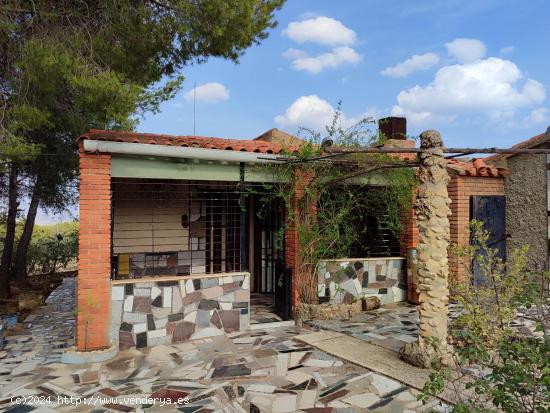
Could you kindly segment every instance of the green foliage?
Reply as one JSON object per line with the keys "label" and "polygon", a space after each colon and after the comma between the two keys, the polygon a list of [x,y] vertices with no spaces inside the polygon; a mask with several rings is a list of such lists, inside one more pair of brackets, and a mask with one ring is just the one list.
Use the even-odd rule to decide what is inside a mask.
{"label": "green foliage", "polygon": [[522,338],[515,340],[504,340],[500,343],[499,352],[500,363],[491,366],[492,371],[485,380],[476,380],[476,386],[480,387],[481,391],[490,394],[495,405],[506,412],[550,412],[550,339]]}
{"label": "green foliage", "polygon": [[[380,145],[385,138],[371,131],[372,119],[363,119],[350,127],[343,127],[341,123],[341,113],[338,109],[331,125],[327,126],[325,135],[306,129],[299,130],[303,140],[297,148],[287,148],[285,152],[290,160],[270,167],[277,183],[266,185],[267,192],[283,200],[287,213],[286,227],[281,230],[280,237],[291,227],[297,231],[299,245],[298,268],[295,276],[301,279],[301,302],[309,303],[316,301],[314,271],[319,260],[349,256],[351,247],[361,235],[361,231],[378,230],[365,226],[359,229],[354,223],[360,218],[363,225],[367,216],[386,217],[386,227],[398,237],[402,229],[402,212],[411,208],[412,192],[416,181],[414,171],[406,162],[392,156],[359,154],[340,156],[336,158],[323,158],[323,142],[330,139],[335,145],[353,147],[367,145]],[[381,225],[375,221],[374,225]]]}
{"label": "green foliage", "polygon": [[[474,221],[471,225],[474,246],[454,250],[457,258],[477,263],[485,282],[474,284],[471,267],[469,272],[470,278],[453,287],[454,297],[465,308],[450,330],[456,351],[455,358],[456,368],[447,370],[443,374],[441,369],[433,371],[420,396],[421,401],[431,396],[435,396],[443,390],[441,378],[445,377],[445,385],[454,390],[458,402],[453,409],[454,413],[473,412],[550,413],[550,338],[548,334],[550,323],[549,273],[530,273],[525,270],[527,248],[521,248],[511,252],[507,263],[502,262],[497,251],[487,245],[488,235],[481,223]],[[533,336],[512,327],[511,323],[519,311],[525,314],[525,318],[536,323],[536,332]]]}
{"label": "green foliage", "polygon": [[[33,237],[29,246],[27,266],[29,274],[38,273],[45,273],[49,274],[57,271],[65,269],[71,264],[75,264],[77,259],[78,251],[78,226],[74,223],[66,223],[63,228],[55,226],[40,227],[33,233]],[[56,227],[55,233],[51,230]]]}
{"label": "green foliage", "polygon": [[7,172],[9,163],[6,161],[2,161],[2,159],[9,159],[11,163],[18,164],[28,162],[35,158],[40,151],[40,147],[38,145],[30,144],[20,137],[11,135],[4,138],[5,139],[0,139],[0,173],[4,173]]}
{"label": "green foliage", "polygon": [[[516,315],[517,305],[517,299],[524,290],[528,278],[525,268],[527,261],[527,247],[514,250],[509,255],[507,262],[502,261],[497,248],[491,248],[487,243],[490,234],[484,227],[483,222],[473,220],[470,225],[470,230],[474,241],[471,246],[461,247],[454,247],[454,252],[458,260],[474,264],[466,266],[468,281],[451,279],[451,293],[455,301],[462,305],[464,310],[455,321],[456,334],[460,340],[459,344],[469,345],[469,337],[481,337],[488,345],[496,345],[507,332]],[[483,282],[474,282],[473,268],[475,264],[482,275]],[[466,330],[468,337],[460,337]]]}
{"label": "green foliage", "polygon": [[285,0],[209,0],[198,2],[183,0],[157,0],[56,1],[55,6],[48,0],[4,0],[0,9],[0,80],[3,92],[0,101],[0,159],[10,163],[30,161],[44,145],[44,140],[51,141],[48,148],[66,145],[69,137],[72,158],[76,156],[75,137],[91,128],[110,129],[114,128],[131,129],[136,125],[138,115],[146,111],[158,111],[160,103],[173,97],[182,85],[183,76],[178,72],[188,64],[205,62],[212,55],[237,61],[247,48],[267,37],[267,30],[275,26],[274,12],[282,6]]}
{"label": "green foliage", "polygon": [[55,1],[55,8],[48,0],[5,0],[0,11],[0,77],[5,93],[0,104],[3,108],[2,135],[27,137],[28,132],[48,130],[77,135],[92,127],[130,129],[135,123],[134,114],[148,110],[157,111],[162,101],[172,98],[181,86],[183,78],[178,72],[186,65],[203,62],[212,55],[237,61],[247,48],[267,37],[267,30],[275,26],[273,13],[282,6],[285,0],[209,0],[198,2],[189,2],[185,0],[142,1],[116,0],[75,2],[68,0]]}
{"label": "green foliage", "polygon": [[418,401],[426,402],[434,395],[440,394],[444,390],[446,381],[449,377],[449,372],[445,369],[438,369],[430,372],[429,377],[423,388],[422,392],[417,396]]}
{"label": "green foliage", "polygon": [[[0,7],[0,82],[2,90],[0,97],[0,173],[9,169],[26,186],[12,190],[18,199],[26,197],[35,199],[34,205],[61,210],[76,200],[74,189],[78,163],[76,138],[89,129],[134,129],[140,116],[147,111],[157,112],[162,102],[172,98],[181,87],[183,80],[182,69],[187,65],[204,62],[211,57],[219,57],[237,61],[247,48],[267,37],[267,30],[275,26],[274,12],[283,5],[284,0],[204,0],[191,2],[187,0],[84,0],[76,2],[71,0],[3,0]],[[11,222],[15,220],[17,199],[12,199],[8,213]],[[22,241],[19,257],[24,257],[27,243]],[[9,268],[4,268],[0,276],[7,279]],[[15,268],[15,272],[22,274],[21,268]],[[3,282],[4,289],[10,284]]]}
{"label": "green foliage", "polygon": [[[50,225],[38,225],[34,227],[32,239],[29,247],[27,267],[29,274],[44,273],[52,273],[57,270],[61,270],[70,265],[76,263],[78,246],[78,222],[61,222],[61,223]],[[24,221],[18,221],[16,229],[16,244],[24,228]],[[5,224],[0,226],[0,238],[3,238],[5,231]],[[2,244],[0,244],[0,253],[2,249]]]}

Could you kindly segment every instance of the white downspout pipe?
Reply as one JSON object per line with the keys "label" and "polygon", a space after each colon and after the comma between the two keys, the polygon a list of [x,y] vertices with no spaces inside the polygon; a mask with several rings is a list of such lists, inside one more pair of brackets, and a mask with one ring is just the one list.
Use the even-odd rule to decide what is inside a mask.
{"label": "white downspout pipe", "polygon": [[164,145],[121,142],[102,141],[83,139],[83,145],[84,151],[89,152],[111,153],[116,154],[167,157],[173,158],[196,159],[208,161],[255,163],[272,163],[278,159],[277,155],[262,153],[201,148]]}

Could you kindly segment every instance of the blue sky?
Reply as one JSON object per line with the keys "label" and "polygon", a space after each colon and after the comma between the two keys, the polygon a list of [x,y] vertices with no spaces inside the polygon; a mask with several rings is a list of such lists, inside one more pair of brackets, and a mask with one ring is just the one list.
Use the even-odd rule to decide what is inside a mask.
{"label": "blue sky", "polygon": [[[406,114],[410,135],[417,135],[425,129],[439,129],[447,146],[506,147],[545,131],[550,124],[550,57],[548,52],[550,0],[341,0],[289,0],[276,16],[279,24],[261,44],[250,48],[237,64],[219,59],[213,59],[204,64],[186,68],[184,88],[175,99],[163,104],[160,113],[146,115],[137,129],[144,132],[186,135],[193,133],[192,88],[197,84],[197,135],[252,139],[274,126],[294,134],[301,125],[320,129],[330,120],[335,106],[341,99],[346,123],[350,124],[365,116],[383,117],[392,114]],[[40,211],[38,222],[43,223],[73,218],[75,210],[56,218]]]}
{"label": "blue sky", "polygon": [[550,69],[547,41],[550,37],[549,15],[550,3],[546,0],[415,0],[345,0],[289,0],[276,15],[279,24],[261,44],[250,48],[237,64],[219,59],[185,69],[186,83],[176,98],[163,104],[159,114],[147,114],[138,127],[138,131],[186,135],[193,133],[192,85],[197,84],[197,118],[196,131],[198,135],[250,139],[275,126],[294,134],[300,125],[321,129],[339,100],[343,101],[344,122],[349,124],[365,116],[383,117],[392,114],[404,114],[409,120],[409,134],[416,135],[427,128],[440,130],[448,146],[507,146],[542,132],[550,125]]}

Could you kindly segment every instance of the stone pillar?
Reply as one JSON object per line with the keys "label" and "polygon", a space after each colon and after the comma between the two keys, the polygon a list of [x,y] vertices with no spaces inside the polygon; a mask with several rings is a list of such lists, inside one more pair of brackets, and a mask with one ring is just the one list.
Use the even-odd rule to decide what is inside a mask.
{"label": "stone pillar", "polygon": [[419,240],[417,248],[418,266],[419,315],[420,321],[418,342],[406,344],[401,350],[401,356],[407,361],[420,367],[430,367],[432,363],[451,364],[451,350],[447,343],[448,311],[447,305],[449,300],[448,277],[449,273],[448,260],[448,250],[450,238],[449,224],[450,204],[447,189],[449,178],[443,153],[443,143],[439,132],[429,130],[421,134],[421,151],[419,155],[420,165],[418,173],[419,183],[417,197],[414,204],[414,214],[419,233]]}

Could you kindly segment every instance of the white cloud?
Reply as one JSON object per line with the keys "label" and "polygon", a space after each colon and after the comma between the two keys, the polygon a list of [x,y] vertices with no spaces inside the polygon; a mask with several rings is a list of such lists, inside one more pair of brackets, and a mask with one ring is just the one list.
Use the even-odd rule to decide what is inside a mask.
{"label": "white cloud", "polygon": [[543,102],[546,96],[545,87],[534,79],[525,79],[516,64],[508,60],[492,57],[483,60],[479,60],[471,63],[446,66],[438,70],[432,82],[426,86],[418,86],[400,92],[397,97],[397,104],[393,110],[394,114],[406,115],[414,123],[423,123],[441,120],[451,120],[468,111],[486,114],[491,118],[496,119],[513,116],[518,109],[533,107]]}
{"label": "white cloud", "polygon": [[454,56],[460,63],[469,63],[481,59],[485,56],[487,49],[484,43],[479,40],[475,39],[470,39],[460,38],[448,43],[444,43],[450,56]]}
{"label": "white cloud", "polygon": [[344,45],[351,45],[357,41],[357,36],[355,32],[347,27],[339,21],[335,19],[323,16],[289,23],[286,29],[281,33],[295,42],[301,44],[307,42],[312,42],[329,46]]}
{"label": "white cloud", "polygon": [[324,126],[329,124],[335,112],[334,108],[326,101],[320,98],[316,95],[300,96],[286,109],[285,114],[276,116],[274,120],[279,125],[283,127],[304,127],[318,130],[322,130]]}
{"label": "white cloud", "polygon": [[414,55],[405,61],[392,66],[387,67],[381,71],[381,74],[385,76],[398,77],[405,77],[414,72],[419,71],[426,70],[436,65],[439,61],[439,56],[434,53],[426,53],[421,55]]}
{"label": "white cloud", "polygon": [[524,118],[523,123],[526,126],[533,126],[543,124],[550,122],[550,110],[544,107],[540,107],[532,110],[529,115]]}
{"label": "white cloud", "polygon": [[322,15],[318,12],[312,11],[307,11],[305,12],[300,14],[299,18],[302,20],[311,19],[321,16]]}
{"label": "white cloud", "polygon": [[361,56],[352,48],[345,46],[341,47],[337,47],[328,52],[315,56],[310,56],[304,51],[293,49],[288,49],[282,56],[292,59],[291,67],[295,70],[305,71],[312,74],[317,74],[328,68],[335,68],[347,64],[353,64],[357,63],[361,60]]}
{"label": "white cloud", "polygon": [[514,49],[514,46],[507,46],[500,49],[500,53],[501,55],[505,55],[508,54],[513,53]]}
{"label": "white cloud", "polygon": [[[330,103],[316,95],[308,95],[306,96],[301,96],[294,101],[286,110],[284,114],[276,116],[274,120],[280,127],[295,128],[304,127],[319,131],[323,131],[327,125],[332,123],[336,110]],[[365,112],[357,116],[349,117],[342,113],[340,119],[343,127],[351,126],[363,119],[368,118],[375,118],[379,116],[379,111],[375,108],[368,108]]]}
{"label": "white cloud", "polygon": [[[184,99],[189,102],[193,102],[194,98],[196,98],[196,102],[201,103],[217,103],[223,101],[229,100],[229,92],[227,88],[222,84],[217,82],[209,82],[211,83],[206,83],[188,91],[184,96]],[[197,92],[195,97],[194,89]]]}
{"label": "white cloud", "polygon": [[309,56],[308,55],[305,51],[292,48],[288,48],[282,55],[286,58],[293,59],[301,59],[306,58]]}

